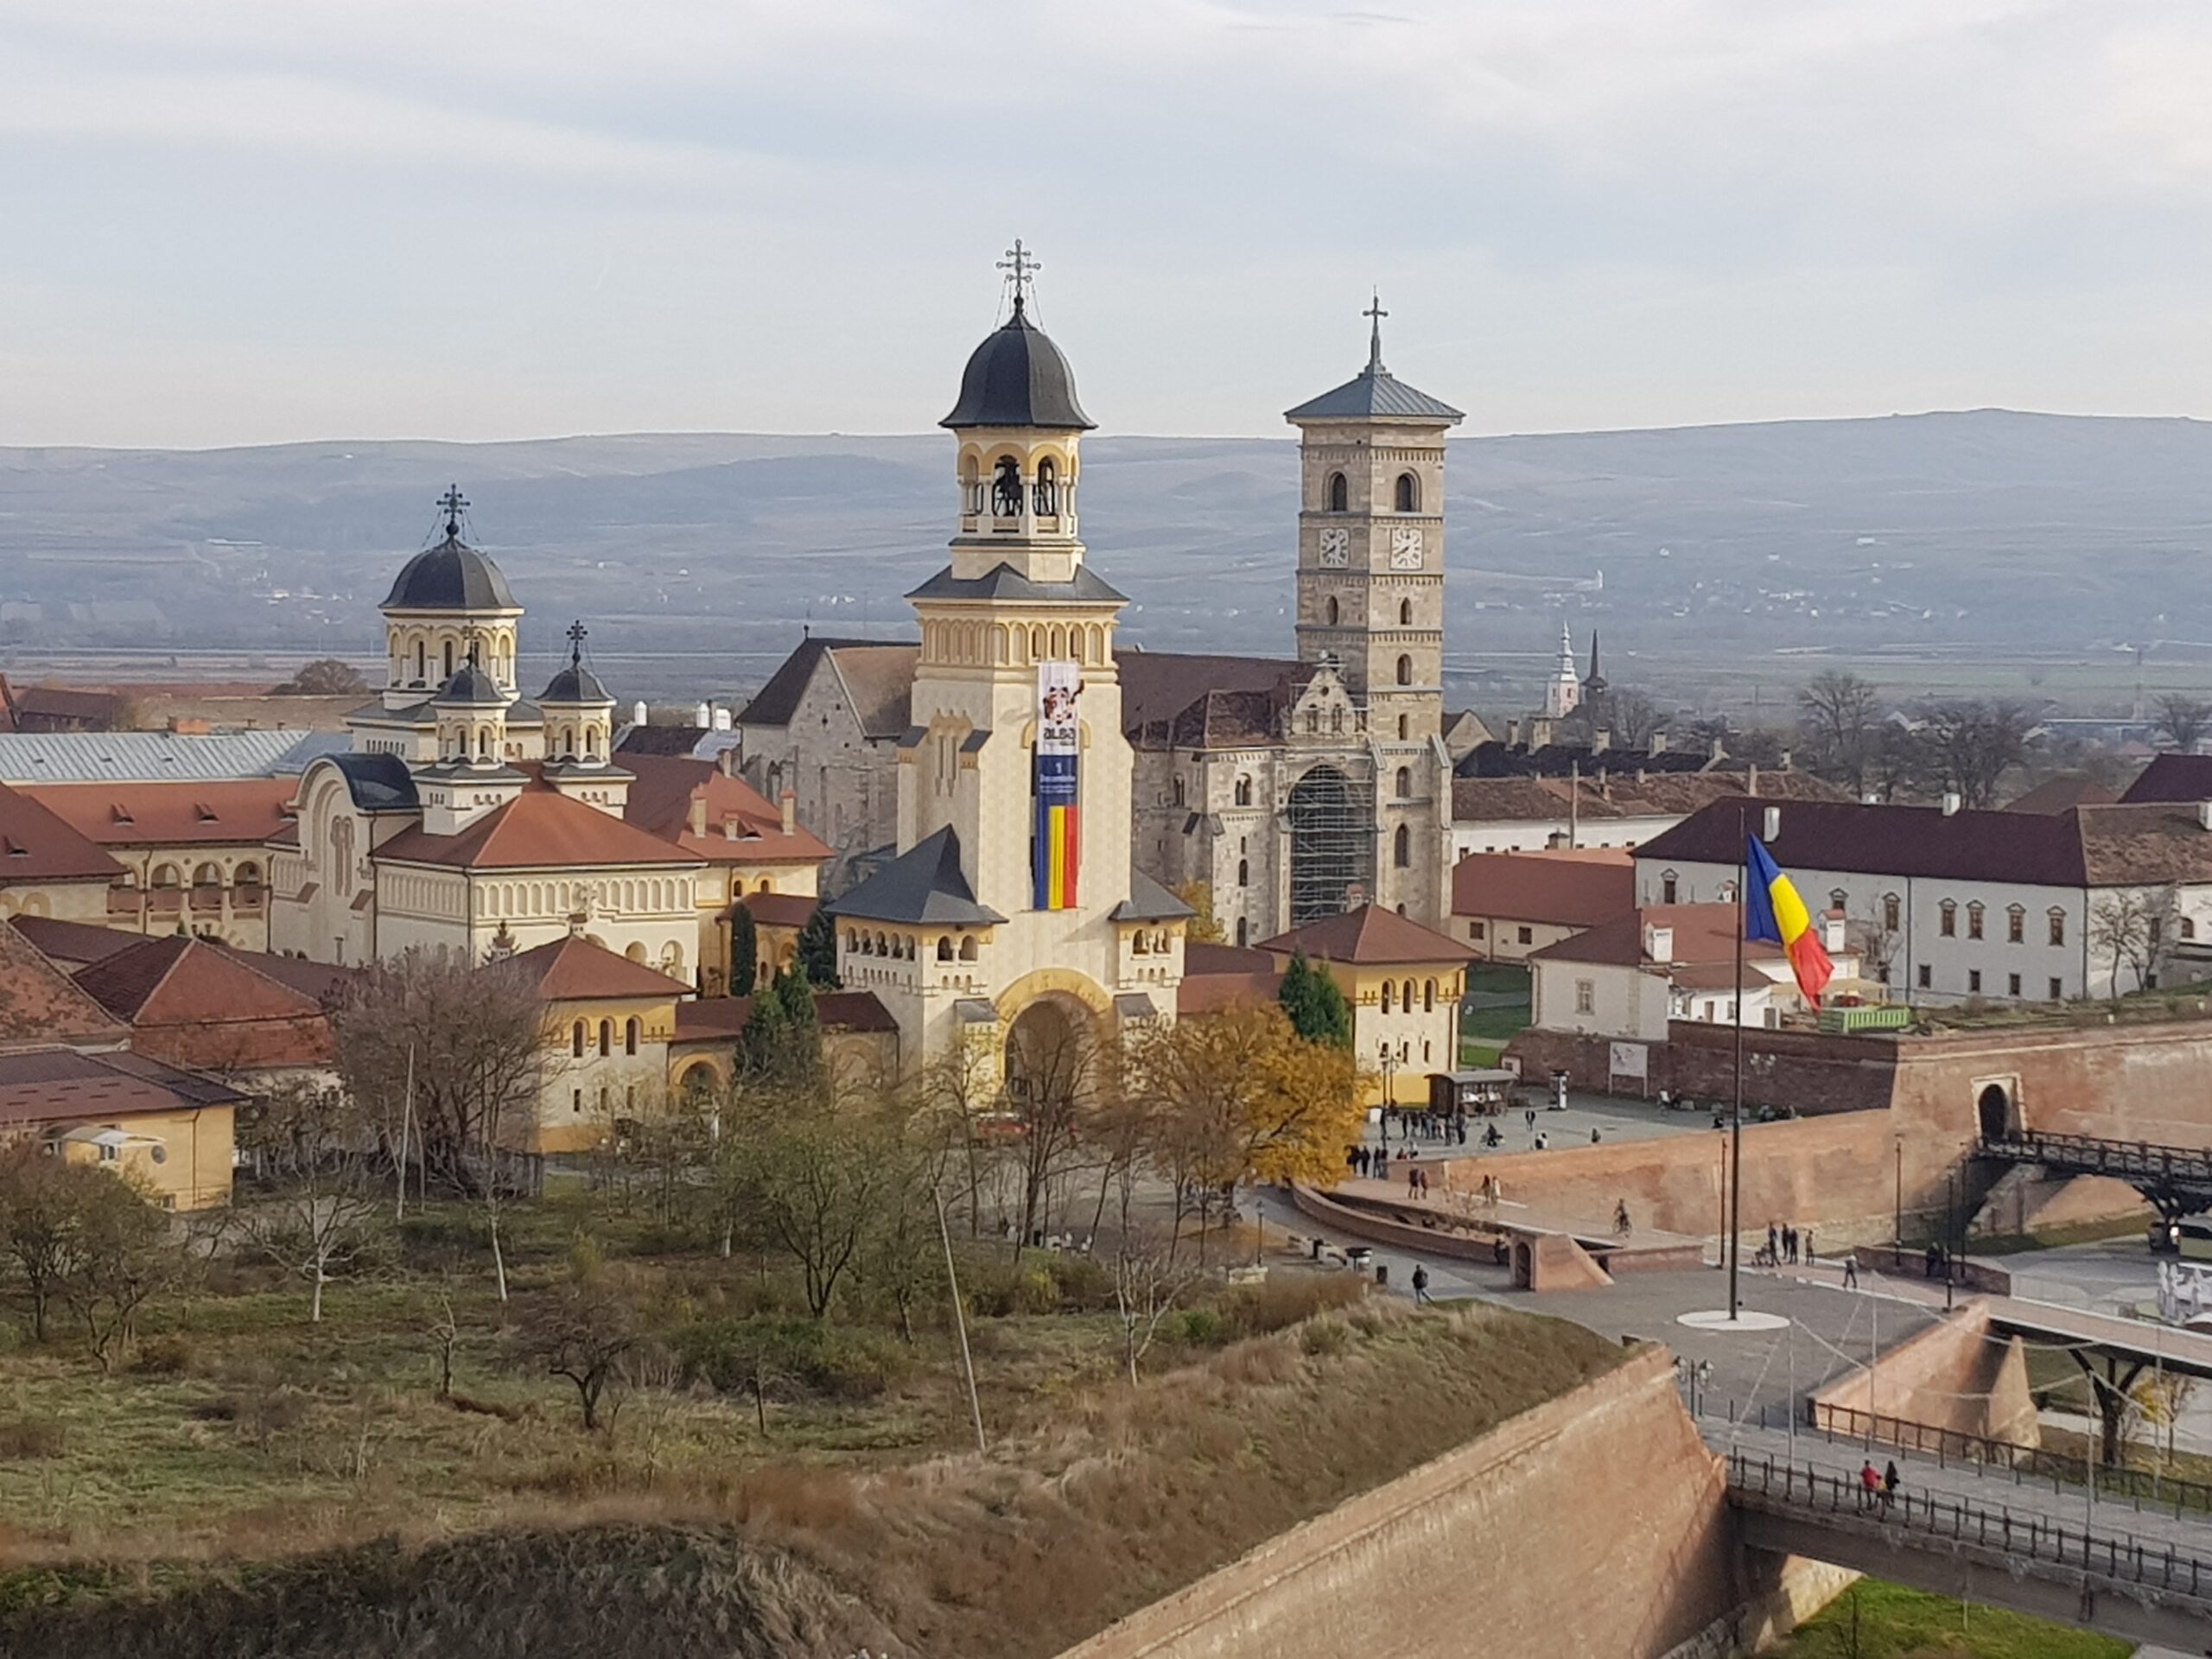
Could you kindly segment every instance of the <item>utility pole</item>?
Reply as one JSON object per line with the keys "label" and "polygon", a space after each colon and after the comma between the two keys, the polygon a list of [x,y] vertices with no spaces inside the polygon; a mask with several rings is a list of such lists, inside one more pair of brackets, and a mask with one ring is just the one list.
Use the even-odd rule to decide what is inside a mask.
{"label": "utility pole", "polygon": [[933,1194],[946,1266],[952,1306],[976,1444],[979,1456],[987,1455],[987,1447],[971,1353],[965,1328],[964,1315],[941,1192]]}

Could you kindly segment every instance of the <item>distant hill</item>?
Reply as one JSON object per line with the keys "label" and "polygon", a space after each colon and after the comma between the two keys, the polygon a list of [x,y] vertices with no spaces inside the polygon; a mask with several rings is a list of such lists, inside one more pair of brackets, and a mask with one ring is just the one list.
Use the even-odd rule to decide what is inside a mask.
{"label": "distant hill", "polygon": [[[0,646],[289,647],[372,658],[383,584],[434,528],[433,499],[453,480],[471,497],[475,537],[499,556],[531,612],[524,645],[549,663],[569,618],[582,614],[626,696],[741,691],[810,624],[846,634],[905,629],[904,593],[942,562],[953,500],[950,441],[934,435],[880,437],[637,435],[481,445],[336,442],[212,451],[0,449]],[[1814,646],[1853,653],[2107,652],[2116,643],[2212,636],[2206,550],[2212,539],[2212,423],[1983,412],[1453,441],[1449,467],[1448,623],[1452,666],[1531,683],[1567,619],[1580,639],[1602,627],[1611,667],[1633,654],[1680,681]],[[1287,651],[1296,459],[1289,435],[1277,441],[1096,436],[1086,444],[1082,525],[1095,562],[1133,599],[1126,638],[1153,647]]]}

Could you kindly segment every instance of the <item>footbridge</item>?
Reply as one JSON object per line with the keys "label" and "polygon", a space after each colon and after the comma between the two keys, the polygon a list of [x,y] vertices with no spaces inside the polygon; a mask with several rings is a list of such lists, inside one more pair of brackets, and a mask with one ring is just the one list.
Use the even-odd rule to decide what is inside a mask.
{"label": "footbridge", "polygon": [[2191,1653],[2212,1649],[2212,1525],[2201,1516],[2101,1508],[2079,1491],[2034,1484],[1974,1489],[1974,1476],[1914,1460],[1905,1467],[1904,1484],[1888,1506],[1866,1500],[1857,1466],[1797,1454],[1781,1432],[1737,1427],[1724,1435],[1729,1501],[1738,1515],[1743,1543],[1758,1549],[1821,1560],[1948,1597],[1969,1599]]}
{"label": "footbridge", "polygon": [[1977,1156],[1993,1162],[2038,1166],[2060,1176],[2096,1175],[2124,1181],[2133,1186],[2169,1222],[2212,1208],[2212,1150],[2024,1130],[2010,1130],[1982,1139],[1976,1149]]}

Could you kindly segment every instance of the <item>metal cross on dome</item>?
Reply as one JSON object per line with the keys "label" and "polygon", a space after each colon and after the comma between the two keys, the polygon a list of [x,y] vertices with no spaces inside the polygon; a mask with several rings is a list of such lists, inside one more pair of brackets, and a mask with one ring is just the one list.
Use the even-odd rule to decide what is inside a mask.
{"label": "metal cross on dome", "polygon": [[1379,290],[1372,293],[1370,307],[1360,314],[1371,321],[1370,352],[1370,370],[1380,372],[1382,367],[1380,341],[1380,321],[1389,314],[1379,304]]}
{"label": "metal cross on dome", "polygon": [[1042,265],[1018,237],[997,268],[1009,273],[1007,279],[1013,289],[1014,308],[1019,310],[1022,308],[1028,290],[1033,285],[1034,275]]}
{"label": "metal cross on dome", "polygon": [[571,645],[571,666],[580,666],[582,645],[588,634],[588,631],[579,619],[574,620],[565,633]]}
{"label": "metal cross on dome", "polygon": [[446,531],[449,537],[457,537],[460,531],[459,515],[471,505],[461,493],[456,483],[449,486],[448,491],[440,498],[437,505],[447,512]]}

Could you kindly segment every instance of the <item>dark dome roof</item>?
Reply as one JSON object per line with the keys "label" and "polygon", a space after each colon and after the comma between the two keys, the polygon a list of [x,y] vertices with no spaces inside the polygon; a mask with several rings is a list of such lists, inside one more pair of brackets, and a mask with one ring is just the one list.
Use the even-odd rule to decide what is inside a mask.
{"label": "dark dome roof", "polygon": [[1010,426],[1088,429],[1095,426],[1078,404],[1071,369],[1058,347],[1027,320],[1022,301],[1017,298],[1011,319],[977,346],[965,366],[958,404],[939,424],[949,429]]}
{"label": "dark dome roof", "polygon": [[611,703],[613,700],[591,670],[577,663],[573,663],[557,672],[549,683],[538,700],[541,704],[584,704]]}
{"label": "dark dome roof", "polygon": [[471,661],[462,664],[432,699],[434,705],[467,705],[474,706],[503,705],[507,700],[490,674]]}
{"label": "dark dome roof", "polygon": [[448,610],[518,608],[504,575],[489,557],[459,540],[457,534],[449,534],[443,542],[415,556],[400,571],[382,608]]}

